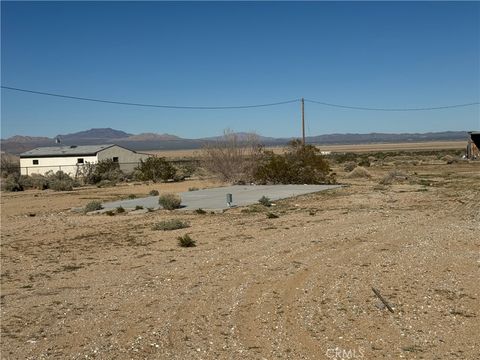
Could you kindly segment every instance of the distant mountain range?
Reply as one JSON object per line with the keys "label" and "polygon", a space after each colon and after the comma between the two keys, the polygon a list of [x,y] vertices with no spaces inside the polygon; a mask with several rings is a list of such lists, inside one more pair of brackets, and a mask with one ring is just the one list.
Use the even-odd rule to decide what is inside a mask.
{"label": "distant mountain range", "polygon": [[[18,154],[38,147],[62,145],[84,145],[108,143],[114,143],[135,150],[159,150],[192,149],[199,148],[207,142],[219,140],[222,136],[196,139],[186,139],[173,135],[167,134],[143,133],[136,135],[109,128],[98,128],[65,135],[58,135],[54,138],[23,136],[14,136],[0,141],[1,150],[13,154]],[[391,134],[385,133],[355,134],[331,134],[315,136],[306,138],[307,143],[323,145],[344,144],[387,143],[435,141],[444,141],[467,140],[468,134],[464,131],[449,131],[445,132]],[[277,138],[258,136],[259,141],[265,146],[279,146],[287,144],[292,138]],[[245,140],[250,135],[246,133],[235,133],[240,140]],[[60,139],[60,144],[56,144],[56,139]]]}

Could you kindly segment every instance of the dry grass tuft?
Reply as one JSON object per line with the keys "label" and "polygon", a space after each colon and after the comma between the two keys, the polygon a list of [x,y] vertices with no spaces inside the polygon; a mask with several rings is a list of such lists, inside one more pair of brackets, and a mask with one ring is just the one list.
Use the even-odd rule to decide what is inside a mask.
{"label": "dry grass tuft", "polygon": [[407,181],[409,178],[409,176],[403,172],[398,170],[391,170],[380,182],[380,184],[385,185],[390,185],[394,183],[401,183]]}
{"label": "dry grass tuft", "polygon": [[369,171],[364,168],[365,167],[358,166],[352,170],[352,171],[345,176],[348,178],[371,178],[372,176]]}

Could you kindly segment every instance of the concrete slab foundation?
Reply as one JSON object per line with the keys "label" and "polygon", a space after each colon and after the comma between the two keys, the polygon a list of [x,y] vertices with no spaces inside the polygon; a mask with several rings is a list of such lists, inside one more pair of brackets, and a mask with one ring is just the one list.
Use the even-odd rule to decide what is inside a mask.
{"label": "concrete slab foundation", "polygon": [[[180,193],[182,200],[182,208],[179,210],[194,210],[199,208],[211,210],[221,210],[229,208],[227,201],[227,194],[232,194],[232,206],[244,206],[256,203],[263,195],[273,201],[305,194],[328,190],[340,187],[340,185],[241,185],[224,187],[207,189]],[[115,201],[103,204],[104,208],[102,211],[106,211],[114,209],[120,206],[126,209],[133,209],[137,206],[141,206],[145,209],[150,208],[155,209],[159,209],[158,196],[151,196],[149,197]]]}

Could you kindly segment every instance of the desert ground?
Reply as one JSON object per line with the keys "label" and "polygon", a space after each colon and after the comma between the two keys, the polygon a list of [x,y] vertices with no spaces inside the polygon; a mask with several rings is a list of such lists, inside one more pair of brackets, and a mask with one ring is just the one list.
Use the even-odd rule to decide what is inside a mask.
{"label": "desert ground", "polygon": [[[384,151],[416,150],[460,149],[466,149],[466,141],[427,141],[425,142],[393,143],[382,143],[335,145],[316,145],[321,151],[344,152],[351,152],[356,153],[361,152]],[[152,154],[170,159],[176,159],[196,157],[201,156],[201,149],[193,149],[189,150],[154,150],[140,151],[145,153]],[[268,147],[266,148],[273,151],[276,153],[281,153],[285,150],[283,146],[277,146],[273,147]]]}
{"label": "desert ground", "polygon": [[[373,162],[367,170],[371,177],[350,177],[340,163],[333,168],[343,188],[279,201],[272,207],[250,206],[213,214],[162,210],[143,214],[87,215],[69,211],[93,200],[116,200],[132,194],[143,196],[153,189],[176,192],[220,185],[207,178],[164,184],[127,184],[109,188],[88,187],[66,192],[32,190],[18,193],[1,193],[1,359],[431,359],[480,359],[480,354],[480,248],[480,162],[446,161],[430,156],[418,158],[400,156]],[[171,219],[189,221],[190,227],[171,231],[152,230],[157,222]],[[177,237],[188,233],[197,243],[197,247],[183,248],[178,246]],[[393,169],[404,174],[389,184],[379,184]],[[372,291],[373,286],[394,310],[389,311]],[[267,218],[268,213],[275,213],[279,218]]]}

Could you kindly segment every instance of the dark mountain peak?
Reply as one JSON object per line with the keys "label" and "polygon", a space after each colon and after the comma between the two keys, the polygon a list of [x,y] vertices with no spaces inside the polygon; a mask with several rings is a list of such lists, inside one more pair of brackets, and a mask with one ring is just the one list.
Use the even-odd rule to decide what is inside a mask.
{"label": "dark mountain peak", "polygon": [[117,130],[110,128],[94,128],[87,130],[69,134],[61,135],[56,135],[62,140],[68,140],[72,139],[77,140],[81,140],[100,139],[104,140],[111,139],[120,139],[128,137],[132,135],[123,131]]}

